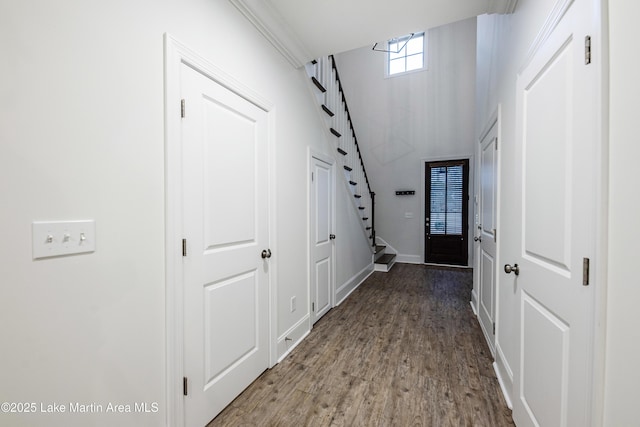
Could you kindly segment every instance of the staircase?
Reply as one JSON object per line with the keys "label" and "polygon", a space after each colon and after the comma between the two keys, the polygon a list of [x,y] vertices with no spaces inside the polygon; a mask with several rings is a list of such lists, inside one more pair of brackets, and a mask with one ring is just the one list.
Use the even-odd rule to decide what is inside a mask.
{"label": "staircase", "polygon": [[396,254],[389,254],[385,253],[386,246],[382,245],[375,245],[374,263],[374,267],[375,271],[388,272],[395,263]]}
{"label": "staircase", "polygon": [[321,109],[326,124],[332,137],[338,163],[342,168],[344,176],[353,197],[354,206],[360,216],[362,229],[369,240],[373,251],[376,239],[374,206],[375,202],[375,194],[372,190],[369,182],[342,86],[340,80],[334,57],[328,56],[312,61],[304,67],[313,84],[316,99]]}

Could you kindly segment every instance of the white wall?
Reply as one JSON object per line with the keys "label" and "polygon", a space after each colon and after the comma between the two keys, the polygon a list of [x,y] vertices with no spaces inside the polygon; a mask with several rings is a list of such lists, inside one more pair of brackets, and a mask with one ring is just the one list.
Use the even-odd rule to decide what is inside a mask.
{"label": "white wall", "polygon": [[[474,126],[476,18],[428,30],[428,70],[390,78],[384,78],[386,54],[372,51],[370,46],[337,55],[336,59],[372,189],[376,194],[376,233],[398,251],[401,260],[423,262],[423,171],[424,159],[460,158],[472,155],[476,136]],[[395,196],[395,190],[416,189],[416,196]],[[413,219],[405,219],[405,213],[413,213]],[[474,214],[470,211],[471,221]]]}
{"label": "white wall", "polygon": [[632,54],[635,49],[634,41],[637,33],[637,18],[640,14],[640,3],[621,0],[609,0],[610,65],[610,119],[609,164],[609,255],[607,294],[606,348],[604,426],[638,425],[637,403],[640,380],[640,368],[637,363],[640,352],[640,311],[637,306],[640,299],[640,282],[637,270],[638,241],[640,241],[640,201],[637,196],[637,184],[640,180],[637,161],[640,156],[640,146],[638,142],[638,111],[637,101],[640,97],[640,84],[637,73],[640,62],[637,56]]}
{"label": "white wall", "polygon": [[338,175],[336,189],[337,199],[336,214],[337,218],[335,231],[336,237],[336,303],[340,303],[364,278],[373,271],[371,241],[367,238],[369,234],[363,230],[361,216],[354,203],[353,193],[347,186],[343,170],[336,170]]}
{"label": "white wall", "polygon": [[[0,2],[0,77],[0,192],[3,207],[0,213],[0,319],[2,343],[0,354],[0,401],[59,403],[108,403],[159,402],[158,414],[56,414],[0,415],[1,425],[24,426],[56,425],[77,426],[160,426],[165,419],[165,329],[163,33],[168,32],[275,105],[277,235],[271,237],[278,250],[271,262],[277,262],[278,334],[283,334],[309,313],[305,306],[290,314],[287,303],[293,295],[300,301],[308,301],[306,197],[307,148],[332,154],[309,94],[307,78],[302,70],[294,70],[228,2],[203,0],[79,1],[81,0]],[[65,219],[96,219],[97,251],[92,254],[34,261],[31,255],[31,221]]]}

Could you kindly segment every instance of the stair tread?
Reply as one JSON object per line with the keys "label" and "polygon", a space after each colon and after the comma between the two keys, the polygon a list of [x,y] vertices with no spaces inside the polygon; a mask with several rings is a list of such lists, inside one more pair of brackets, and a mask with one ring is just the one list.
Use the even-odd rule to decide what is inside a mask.
{"label": "stair tread", "polygon": [[394,254],[385,254],[383,255],[374,262],[377,264],[389,264],[395,259],[396,255]]}
{"label": "stair tread", "polygon": [[313,83],[322,93],[326,92],[326,88],[313,76],[311,78]]}

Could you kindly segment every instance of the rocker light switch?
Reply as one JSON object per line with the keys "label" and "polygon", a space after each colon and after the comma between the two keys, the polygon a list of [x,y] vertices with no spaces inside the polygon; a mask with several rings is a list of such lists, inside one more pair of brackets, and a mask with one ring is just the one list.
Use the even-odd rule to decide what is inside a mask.
{"label": "rocker light switch", "polygon": [[33,259],[45,258],[59,256],[93,252],[95,251],[95,220],[83,220],[80,221],[38,222],[32,222]]}

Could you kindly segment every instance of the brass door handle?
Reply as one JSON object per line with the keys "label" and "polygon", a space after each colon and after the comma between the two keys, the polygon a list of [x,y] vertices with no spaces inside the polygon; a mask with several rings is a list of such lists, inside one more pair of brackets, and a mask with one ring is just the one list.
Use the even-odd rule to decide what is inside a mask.
{"label": "brass door handle", "polygon": [[512,271],[517,277],[519,274],[519,268],[518,264],[514,264],[512,267],[510,264],[505,264],[504,269],[505,273],[510,274]]}

